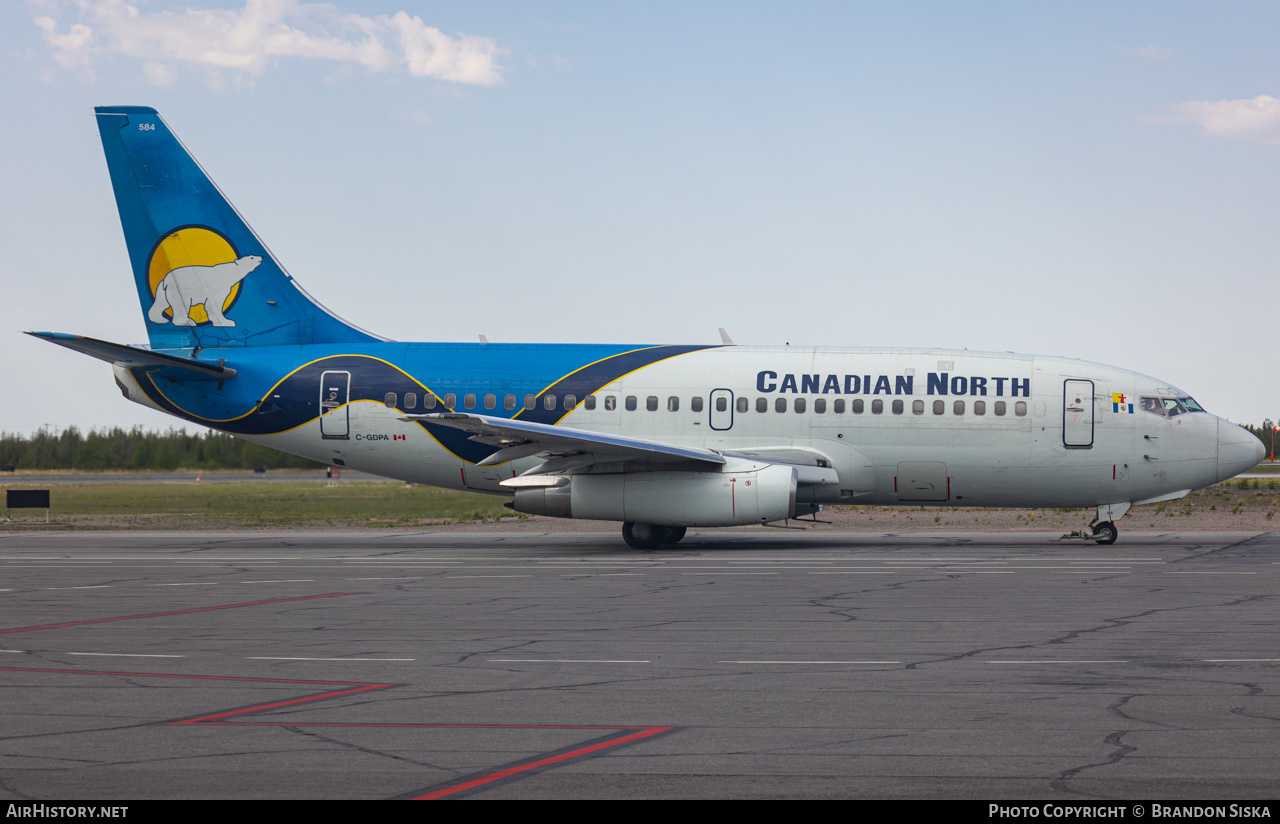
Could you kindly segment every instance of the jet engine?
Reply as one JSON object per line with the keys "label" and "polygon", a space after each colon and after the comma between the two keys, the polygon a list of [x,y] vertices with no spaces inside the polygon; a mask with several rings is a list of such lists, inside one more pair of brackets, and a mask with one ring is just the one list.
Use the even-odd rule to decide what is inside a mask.
{"label": "jet engine", "polygon": [[553,480],[561,485],[517,489],[511,507],[518,512],[555,517],[606,520],[679,527],[712,527],[766,523],[796,517],[797,470],[792,466],[772,464],[748,471],[717,472],[653,471],[606,474],[581,474]]}

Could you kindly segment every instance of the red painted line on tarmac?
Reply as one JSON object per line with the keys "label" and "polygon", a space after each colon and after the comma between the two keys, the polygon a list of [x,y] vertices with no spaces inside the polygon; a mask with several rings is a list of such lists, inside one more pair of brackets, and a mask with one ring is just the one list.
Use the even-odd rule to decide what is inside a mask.
{"label": "red painted line on tarmac", "polygon": [[206,611],[228,609],[258,605],[272,604],[320,598],[336,597],[357,594],[353,592],[341,592],[315,595],[213,606],[144,614],[84,620],[45,625],[6,629],[0,629],[0,634],[58,628],[97,623],[169,616]]}
{"label": "red painted line on tarmac", "polygon": [[442,788],[421,796],[417,796],[413,800],[435,800],[479,787],[532,770],[557,764],[611,748],[673,730],[675,727],[651,727],[605,741],[582,747],[552,756],[517,765],[447,787]]}
{"label": "red painted line on tarmac", "polygon": [[[207,723],[214,720],[263,711],[276,708],[295,705],[330,698],[356,694],[367,691],[389,688],[396,684],[369,684],[350,689],[337,691],[308,696],[211,714],[194,718],[170,722],[173,725],[190,725]],[[275,726],[293,726],[288,722],[276,722]]]}

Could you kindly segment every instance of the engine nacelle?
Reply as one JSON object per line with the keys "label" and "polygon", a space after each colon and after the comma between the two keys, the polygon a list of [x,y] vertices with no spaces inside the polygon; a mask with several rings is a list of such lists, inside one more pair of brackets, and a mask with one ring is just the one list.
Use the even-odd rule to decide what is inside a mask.
{"label": "engine nacelle", "polygon": [[512,506],[516,511],[544,516],[631,522],[666,526],[711,527],[766,523],[794,517],[796,512],[797,474],[793,467],[785,465],[765,465],[749,471],[706,472],[660,471],[608,474],[582,474],[573,476],[567,486],[516,490]]}

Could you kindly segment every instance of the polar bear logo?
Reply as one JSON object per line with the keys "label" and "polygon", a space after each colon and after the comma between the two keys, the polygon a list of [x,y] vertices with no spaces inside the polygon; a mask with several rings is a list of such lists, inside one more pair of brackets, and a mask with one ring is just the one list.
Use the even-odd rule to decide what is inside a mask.
{"label": "polar bear logo", "polygon": [[153,305],[148,312],[148,318],[152,323],[162,324],[168,321],[163,312],[171,308],[173,312],[172,323],[179,326],[195,326],[199,323],[189,316],[191,308],[202,303],[213,326],[233,327],[237,324],[223,315],[222,309],[233,287],[262,263],[262,256],[248,255],[236,260],[209,266],[193,265],[176,268],[168,272],[157,286]]}

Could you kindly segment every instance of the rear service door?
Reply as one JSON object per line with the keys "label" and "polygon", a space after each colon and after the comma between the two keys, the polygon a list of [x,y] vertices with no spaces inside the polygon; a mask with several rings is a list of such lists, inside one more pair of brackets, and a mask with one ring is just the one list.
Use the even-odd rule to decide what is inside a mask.
{"label": "rear service door", "polygon": [[1064,380],[1063,419],[1063,445],[1069,449],[1087,449],[1092,447],[1094,438],[1094,385],[1092,381],[1075,379]]}
{"label": "rear service door", "polygon": [[327,371],[322,374],[320,390],[320,423],[322,438],[329,439],[349,439],[349,395],[350,373],[346,371]]}

